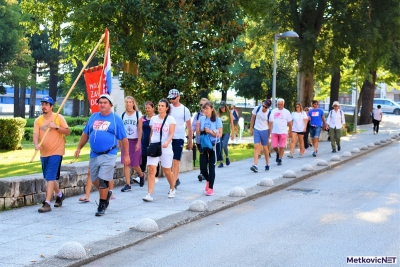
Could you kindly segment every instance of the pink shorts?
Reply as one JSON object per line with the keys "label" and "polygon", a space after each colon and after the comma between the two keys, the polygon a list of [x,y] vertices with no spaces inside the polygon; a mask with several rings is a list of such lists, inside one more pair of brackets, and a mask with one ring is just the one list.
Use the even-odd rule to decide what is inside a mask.
{"label": "pink shorts", "polygon": [[284,148],[286,146],[287,134],[276,134],[272,133],[271,135],[272,147],[274,148],[278,147],[280,148]]}

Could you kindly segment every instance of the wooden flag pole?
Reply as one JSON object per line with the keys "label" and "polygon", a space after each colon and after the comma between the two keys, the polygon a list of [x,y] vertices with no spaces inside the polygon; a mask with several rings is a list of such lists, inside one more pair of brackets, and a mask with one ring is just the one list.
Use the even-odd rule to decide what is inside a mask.
{"label": "wooden flag pole", "polygon": [[[60,106],[56,114],[55,120],[57,118],[60,112],[68,99],[69,96],[72,92],[77,83],[81,76],[84,71],[93,58],[96,51],[103,40],[105,36],[105,34],[103,34],[100,39],[99,41],[93,50],[87,61],[84,65],[82,69],[71,87],[68,92]],[[39,144],[39,146],[41,146],[47,135],[50,129],[51,128],[47,128],[45,133]],[[38,150],[35,149],[34,155],[32,157],[30,161],[30,163],[32,163],[37,154]]]}
{"label": "wooden flag pole", "polygon": [[100,96],[103,92],[102,91],[103,88],[101,88],[104,72],[106,62],[106,58],[108,55],[109,39],[109,33],[107,28],[106,27],[107,35],[108,35],[105,42],[104,49],[104,54],[103,67],[103,71],[101,73],[98,87],[99,89],[99,94]]}

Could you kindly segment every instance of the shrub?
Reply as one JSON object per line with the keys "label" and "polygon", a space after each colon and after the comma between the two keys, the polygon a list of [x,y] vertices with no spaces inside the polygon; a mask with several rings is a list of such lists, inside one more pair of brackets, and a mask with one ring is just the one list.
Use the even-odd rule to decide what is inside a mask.
{"label": "shrub", "polygon": [[[82,126],[77,126],[73,127],[69,127],[70,131],[70,135],[72,136],[76,136],[80,137],[82,134],[84,127]],[[27,141],[32,141],[33,139],[33,127],[27,127],[25,128],[24,139]],[[78,140],[79,142],[79,137]]]}
{"label": "shrub", "polygon": [[26,124],[26,120],[21,118],[0,118],[0,149],[14,150],[22,148],[21,147],[21,141],[24,135],[24,128]]}

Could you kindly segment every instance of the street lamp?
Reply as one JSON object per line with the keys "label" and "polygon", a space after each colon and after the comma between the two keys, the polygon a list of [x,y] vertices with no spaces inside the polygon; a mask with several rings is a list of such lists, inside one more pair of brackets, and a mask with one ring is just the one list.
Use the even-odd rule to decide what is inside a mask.
{"label": "street lamp", "polygon": [[276,44],[278,39],[283,38],[298,38],[299,36],[296,32],[292,31],[287,31],[287,32],[275,34],[274,39],[274,56],[273,75],[272,94],[272,106],[273,110],[275,108],[276,96],[276,53]]}

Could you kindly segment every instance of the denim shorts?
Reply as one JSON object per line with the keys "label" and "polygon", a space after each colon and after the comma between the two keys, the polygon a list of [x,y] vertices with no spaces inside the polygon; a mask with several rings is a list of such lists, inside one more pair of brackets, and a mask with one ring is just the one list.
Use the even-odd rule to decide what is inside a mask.
{"label": "denim shorts", "polygon": [[311,126],[310,131],[310,137],[313,138],[319,138],[321,130],[321,127],[315,126]]}
{"label": "denim shorts", "polygon": [[254,144],[258,144],[261,143],[263,147],[264,146],[267,146],[269,142],[269,130],[264,130],[260,131],[256,129],[254,129],[253,134],[254,140]]}
{"label": "denim shorts", "polygon": [[184,141],[183,139],[173,139],[172,141],[173,159],[176,160],[180,161],[182,156]]}

